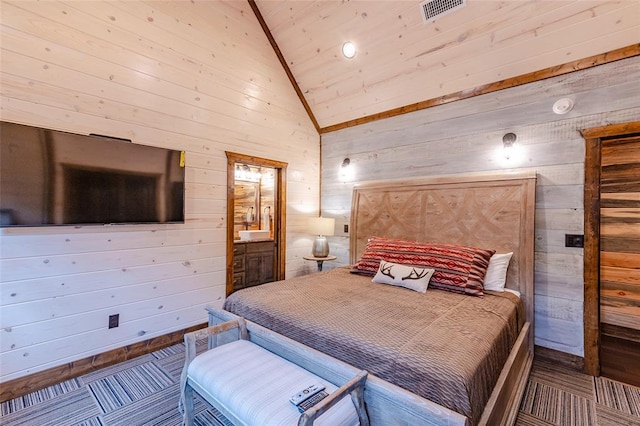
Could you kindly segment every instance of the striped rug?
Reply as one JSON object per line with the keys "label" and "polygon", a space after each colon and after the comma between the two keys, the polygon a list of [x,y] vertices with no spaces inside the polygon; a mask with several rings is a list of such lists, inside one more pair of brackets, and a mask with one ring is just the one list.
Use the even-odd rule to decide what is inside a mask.
{"label": "striped rug", "polygon": [[640,388],[624,384],[602,377],[597,378],[566,369],[546,361],[535,360],[533,368],[520,407],[520,411],[516,422],[516,426],[610,426],[617,425],[640,426]]}
{"label": "striped rug", "polygon": [[[0,409],[0,424],[4,426],[140,426],[145,425],[176,426],[181,424],[182,418],[177,408],[179,397],[179,383],[181,371],[184,361],[184,344],[179,344],[70,380],[2,403]],[[223,415],[200,398],[195,398],[195,425],[234,426]],[[203,341],[198,343],[198,351],[204,350],[207,344]]]}
{"label": "striped rug", "polygon": [[[177,409],[179,394],[179,379],[184,360],[184,345],[178,344],[165,349],[70,380],[58,384],[0,404],[0,424],[4,426],[140,426],[144,425],[165,426],[177,426],[181,424],[181,416]],[[516,426],[610,426],[617,425],[640,426],[640,389],[604,378],[596,378],[568,370],[548,362],[536,359],[522,400]],[[226,418],[200,398],[196,398],[195,404],[196,422],[197,426],[233,426]],[[200,342],[198,346],[199,351],[204,350],[206,343]]]}

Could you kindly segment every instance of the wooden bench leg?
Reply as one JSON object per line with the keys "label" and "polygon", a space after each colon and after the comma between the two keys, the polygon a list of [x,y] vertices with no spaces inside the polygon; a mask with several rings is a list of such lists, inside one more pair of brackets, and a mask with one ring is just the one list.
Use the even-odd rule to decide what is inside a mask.
{"label": "wooden bench leg", "polygon": [[364,399],[364,381],[361,386],[355,388],[351,393],[351,398],[353,403],[356,408],[357,413],[359,418],[360,426],[369,426],[369,419],[366,411]]}
{"label": "wooden bench leg", "polygon": [[184,409],[185,411],[184,416],[184,420],[183,422],[185,426],[194,426],[194,399],[193,390],[189,384],[186,384],[184,391]]}

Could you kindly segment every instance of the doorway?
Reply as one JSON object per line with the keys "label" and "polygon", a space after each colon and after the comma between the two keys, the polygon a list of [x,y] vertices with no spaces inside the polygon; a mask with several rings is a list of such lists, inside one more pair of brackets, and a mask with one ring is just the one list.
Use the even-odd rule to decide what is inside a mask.
{"label": "doorway", "polygon": [[585,276],[585,305],[584,309],[585,349],[585,372],[595,376],[601,375],[636,386],[640,386],[640,267],[640,143],[640,122],[621,124],[582,131],[586,141],[585,181],[585,249],[584,254]]}
{"label": "doorway", "polygon": [[[284,279],[285,275],[285,259],[286,187],[286,173],[287,163],[227,151],[227,198],[226,295],[230,294],[236,289],[265,282]],[[242,235],[253,239],[256,231],[263,231],[255,240],[246,241],[247,244],[240,244],[240,231],[252,231]]]}

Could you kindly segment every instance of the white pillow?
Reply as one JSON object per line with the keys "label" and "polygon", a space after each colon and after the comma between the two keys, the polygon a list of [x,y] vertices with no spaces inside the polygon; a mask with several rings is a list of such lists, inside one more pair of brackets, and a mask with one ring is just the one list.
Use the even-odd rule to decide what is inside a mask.
{"label": "white pillow", "polygon": [[377,283],[388,284],[402,287],[426,294],[427,287],[432,276],[436,269],[416,267],[388,262],[381,260],[378,270],[372,281]]}
{"label": "white pillow", "polygon": [[490,259],[489,265],[486,272],[483,286],[485,290],[500,292],[503,292],[506,284],[506,276],[509,263],[514,252],[509,253],[501,254],[494,254]]}
{"label": "white pillow", "polygon": [[504,292],[508,292],[513,294],[519,298],[521,298],[521,293],[519,291],[507,288],[504,288]]}

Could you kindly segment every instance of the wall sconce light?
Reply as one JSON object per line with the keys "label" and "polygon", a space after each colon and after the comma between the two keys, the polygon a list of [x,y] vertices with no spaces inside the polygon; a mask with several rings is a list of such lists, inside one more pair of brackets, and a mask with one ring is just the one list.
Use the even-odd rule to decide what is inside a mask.
{"label": "wall sconce light", "polygon": [[339,174],[342,181],[345,182],[350,180],[354,177],[352,175],[353,173],[353,165],[352,167],[350,163],[351,163],[349,158],[348,157],[343,159],[343,161],[341,165]]}
{"label": "wall sconce light", "polygon": [[503,137],[503,154],[506,159],[508,159],[512,156],[513,150],[513,146],[517,138],[516,134],[509,132],[511,133],[506,133]]}
{"label": "wall sconce light", "polygon": [[333,218],[316,217],[308,219],[308,229],[309,233],[316,235],[312,249],[312,255],[315,257],[327,257],[329,254],[329,245],[326,236],[334,236],[335,219]]}
{"label": "wall sconce light", "polygon": [[356,54],[356,47],[354,43],[349,41],[348,41],[343,44],[342,49],[343,56],[349,59],[353,58]]}

